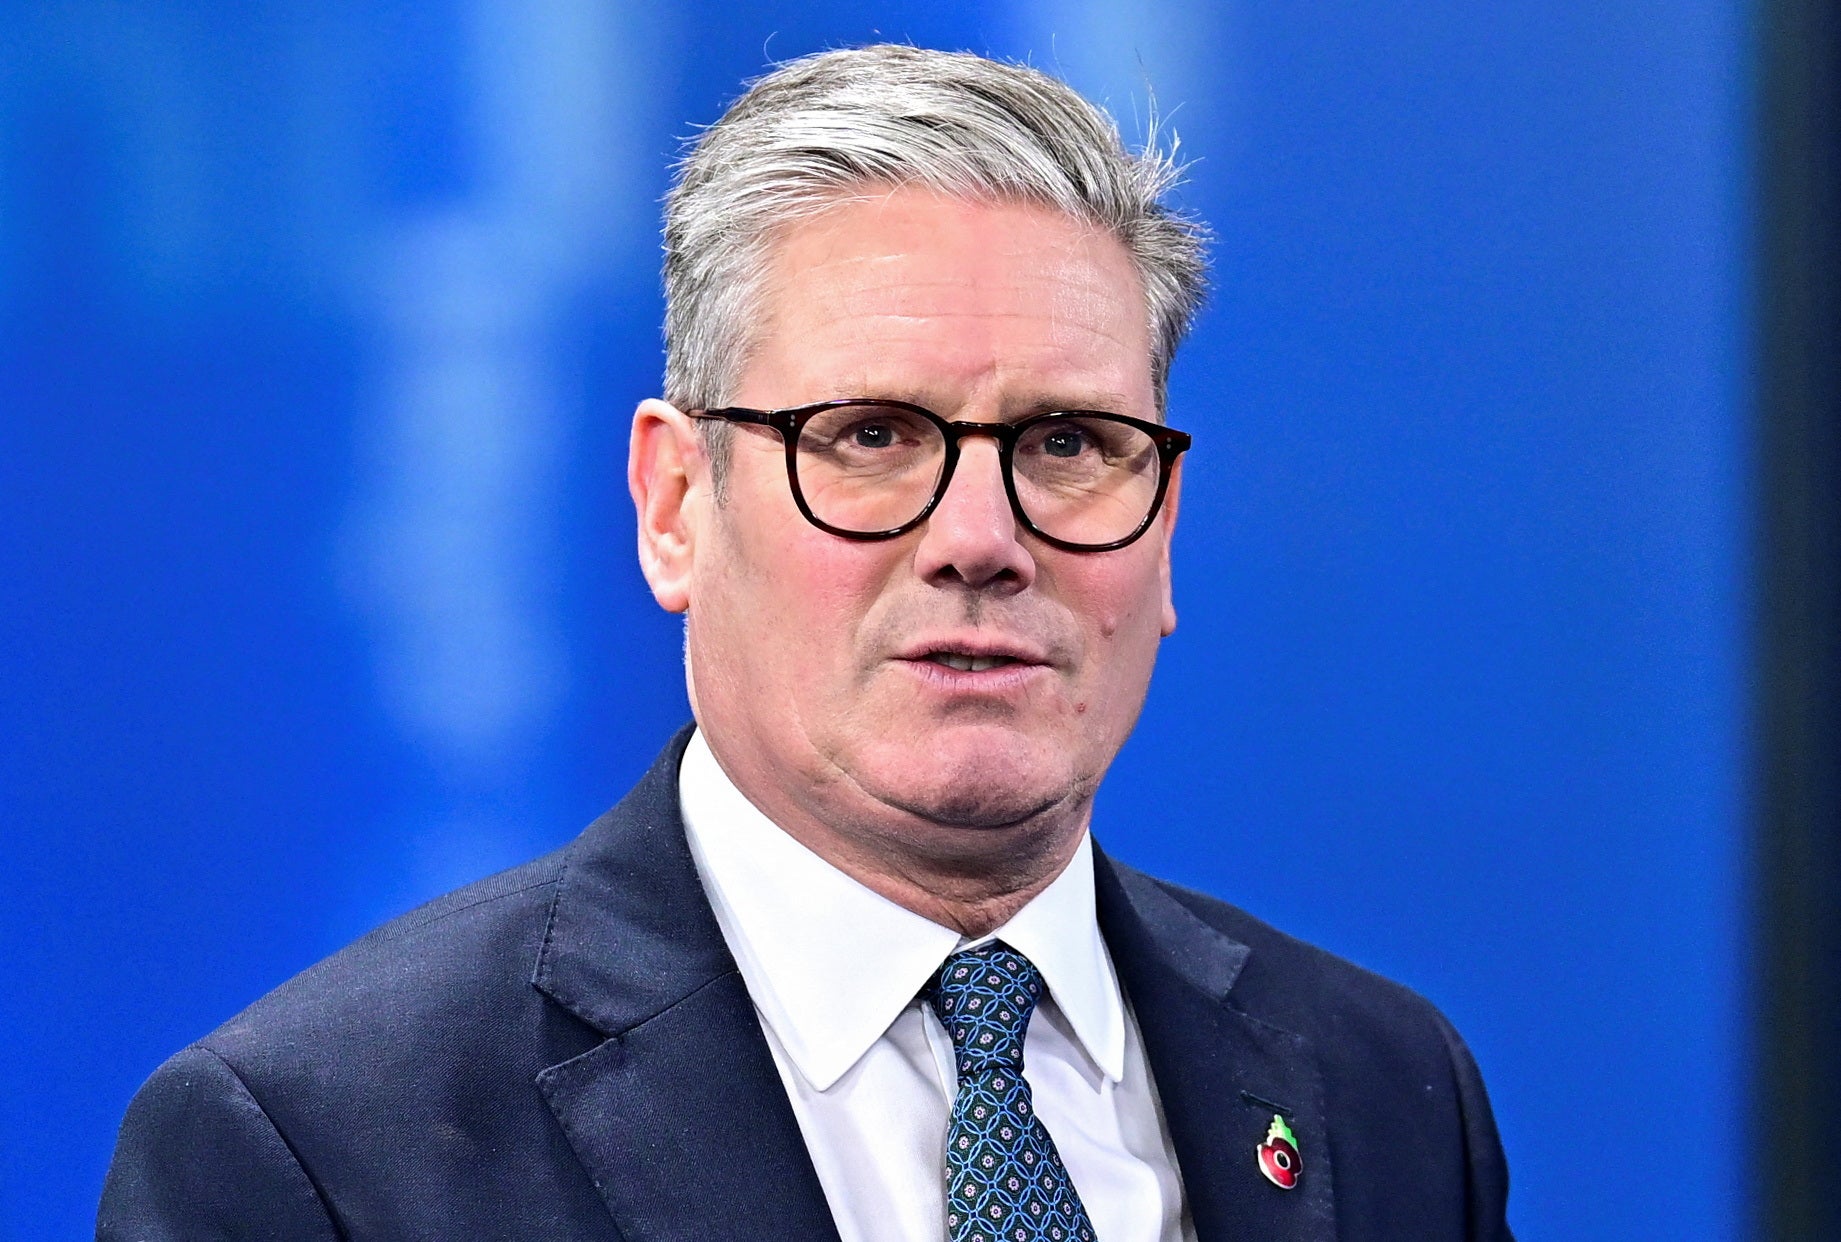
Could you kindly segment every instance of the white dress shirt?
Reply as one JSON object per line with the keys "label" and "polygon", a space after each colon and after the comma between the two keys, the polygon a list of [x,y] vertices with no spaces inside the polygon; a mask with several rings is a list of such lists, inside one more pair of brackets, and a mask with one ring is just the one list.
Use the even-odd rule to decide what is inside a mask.
{"label": "white dress shirt", "polygon": [[1086,836],[1065,871],[993,935],[974,941],[893,903],[838,870],[776,827],[728,780],[699,731],[679,767],[679,795],[692,853],[725,939],[740,968],[843,1242],[939,1242],[944,1236],[944,1143],[957,1080],[950,1038],[917,994],[947,955],[998,938],[1031,959],[1047,987],[1025,1038],[1025,1071],[1036,1105],[1102,1242],[1193,1242],[1177,1166],[1138,1033],[1096,922],[1092,851]]}

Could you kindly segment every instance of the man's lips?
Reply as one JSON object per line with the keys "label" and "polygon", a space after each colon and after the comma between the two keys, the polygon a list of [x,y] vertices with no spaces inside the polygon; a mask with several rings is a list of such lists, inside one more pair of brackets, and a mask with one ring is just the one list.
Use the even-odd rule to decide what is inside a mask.
{"label": "man's lips", "polygon": [[955,652],[938,652],[924,658],[929,662],[936,663],[963,672],[982,672],[994,668],[1014,665],[1020,662],[1009,657],[999,656],[967,655]]}
{"label": "man's lips", "polygon": [[904,647],[895,657],[899,660],[967,673],[979,673],[999,669],[1013,668],[1019,671],[1029,667],[1047,667],[1050,663],[1049,655],[1033,645],[1012,639],[993,636],[952,636],[917,640]]}

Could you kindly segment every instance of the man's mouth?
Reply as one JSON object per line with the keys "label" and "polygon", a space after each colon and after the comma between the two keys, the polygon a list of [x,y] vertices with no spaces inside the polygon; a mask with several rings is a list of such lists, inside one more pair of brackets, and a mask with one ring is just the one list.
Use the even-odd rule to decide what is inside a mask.
{"label": "man's mouth", "polygon": [[993,655],[974,655],[956,652],[941,651],[930,653],[925,657],[926,661],[964,672],[976,672],[1018,663],[1017,659],[1009,656]]}
{"label": "man's mouth", "polygon": [[[1007,683],[1035,669],[1048,669],[1054,663],[1050,651],[1023,638],[996,634],[964,633],[937,633],[930,635],[916,635],[894,657],[916,668],[928,667],[960,674],[993,673],[992,684]],[[1009,671],[1008,679],[994,676]],[[976,686],[980,680],[962,684]]]}

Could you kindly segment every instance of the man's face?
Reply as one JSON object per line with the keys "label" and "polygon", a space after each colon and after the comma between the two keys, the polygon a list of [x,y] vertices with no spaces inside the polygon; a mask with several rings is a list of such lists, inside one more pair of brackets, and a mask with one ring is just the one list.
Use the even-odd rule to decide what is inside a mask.
{"label": "man's face", "polygon": [[[1072,813],[1084,824],[1090,796],[1138,716],[1160,638],[1174,627],[1168,548],[1176,487],[1150,531],[1126,548],[1097,554],[1055,550],[1020,529],[1006,499],[994,440],[969,437],[946,495],[922,527],[892,540],[859,543],[824,533],[801,518],[789,492],[782,441],[769,430],[737,427],[732,437],[726,500],[686,506],[699,514],[688,597],[692,691],[700,720],[725,767],[762,802],[787,799],[826,823],[915,838],[949,853],[972,832]],[[1144,290],[1118,241],[1040,206],[971,204],[908,188],[851,201],[789,231],[776,246],[759,329],[732,403],[774,409],[842,397],[884,397],[919,403],[950,420],[1006,422],[1049,409],[1099,409],[1151,419],[1155,410]],[[995,668],[951,668],[966,656],[1005,658]]]}

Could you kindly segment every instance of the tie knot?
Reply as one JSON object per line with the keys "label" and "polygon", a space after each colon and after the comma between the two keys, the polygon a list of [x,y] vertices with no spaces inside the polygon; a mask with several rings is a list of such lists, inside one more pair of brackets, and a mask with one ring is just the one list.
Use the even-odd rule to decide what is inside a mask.
{"label": "tie knot", "polygon": [[1024,1035],[1044,986],[1040,972],[1026,957],[998,940],[984,946],[952,955],[945,961],[922,992],[954,1043],[960,1075],[998,1068],[1022,1069]]}

